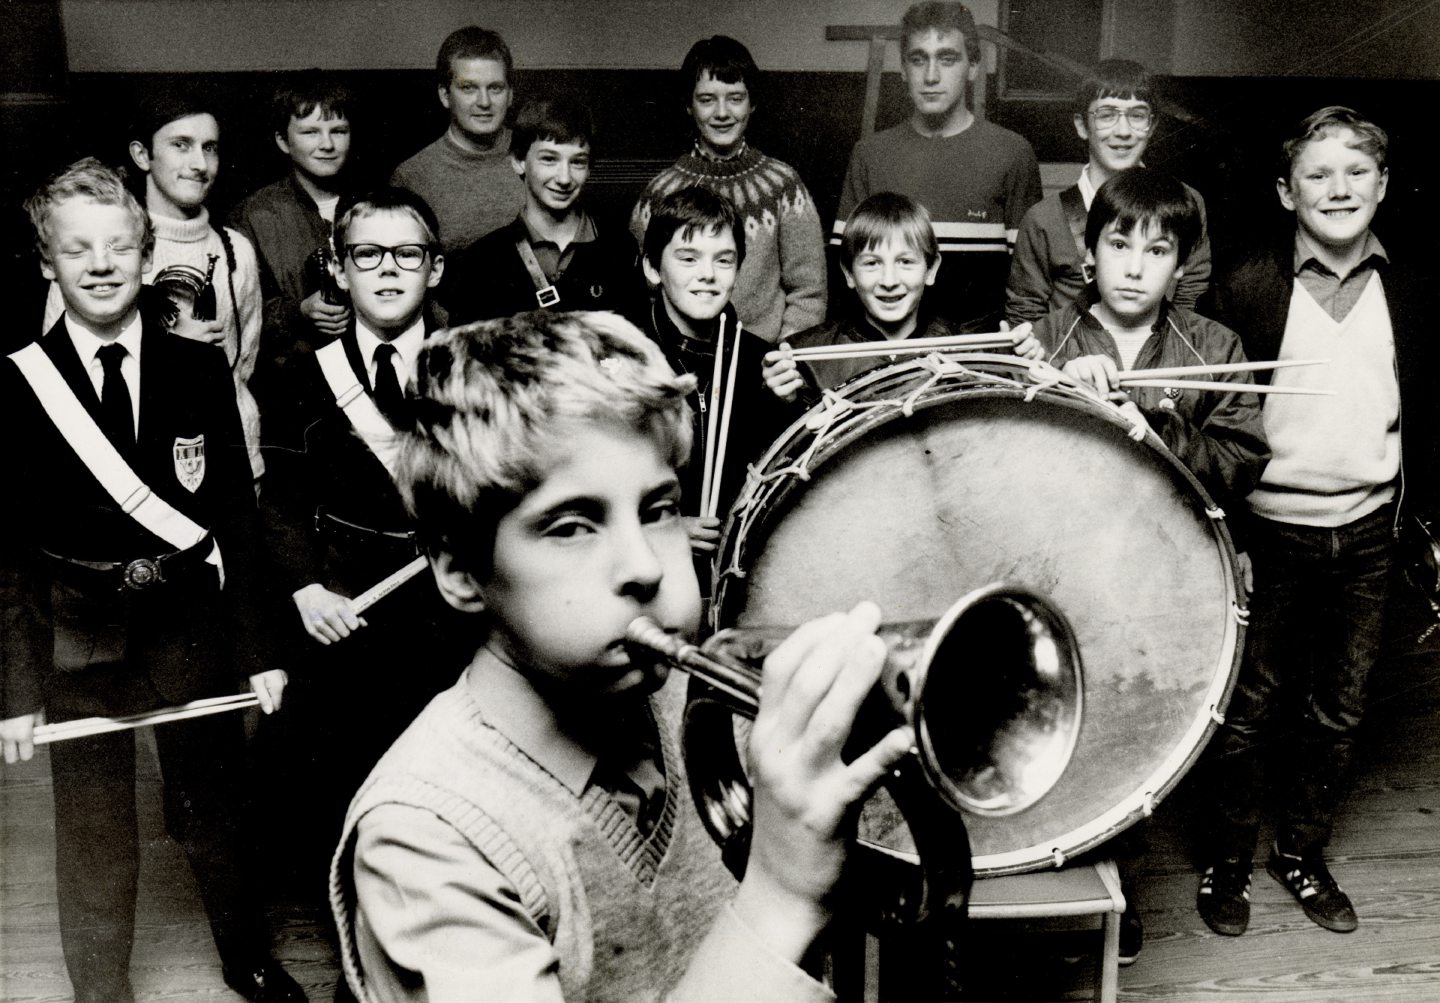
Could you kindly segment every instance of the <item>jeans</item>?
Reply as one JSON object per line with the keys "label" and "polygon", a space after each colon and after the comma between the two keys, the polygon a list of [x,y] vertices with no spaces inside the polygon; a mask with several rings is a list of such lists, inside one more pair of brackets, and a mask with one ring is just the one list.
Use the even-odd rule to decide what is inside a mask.
{"label": "jeans", "polygon": [[1259,833],[1266,763],[1276,770],[1277,843],[1284,853],[1317,855],[1327,844],[1364,712],[1367,680],[1380,652],[1393,563],[1395,507],[1388,504],[1376,512],[1338,528],[1315,528],[1256,518],[1249,538],[1255,581],[1246,654],[1226,718],[1211,746],[1213,795],[1218,812],[1209,846],[1215,858],[1251,859]]}

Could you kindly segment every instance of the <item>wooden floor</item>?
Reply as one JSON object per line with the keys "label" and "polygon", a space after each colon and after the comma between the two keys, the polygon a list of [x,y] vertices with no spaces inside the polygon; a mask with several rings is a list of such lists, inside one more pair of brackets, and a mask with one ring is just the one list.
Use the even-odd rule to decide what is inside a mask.
{"label": "wooden floor", "polygon": [[[1147,850],[1138,864],[1138,896],[1146,924],[1146,945],[1137,963],[1120,973],[1120,999],[1232,1001],[1440,1001],[1440,637],[1396,660],[1374,681],[1372,711],[1352,795],[1331,844],[1331,868],[1352,897],[1362,920],[1358,931],[1342,937],[1310,924],[1285,891],[1261,871],[1255,876],[1251,930],[1239,939],[1210,934],[1194,910],[1196,877],[1184,822],[1195,792],[1183,784],[1147,827]],[[37,1003],[70,999],[58,936],[53,875],[52,823],[47,759],[42,751],[30,764],[0,768],[0,1002]],[[138,1000],[239,1000],[225,988],[192,879],[178,848],[162,832],[158,778],[152,750],[142,742],[141,899],[132,977]],[[978,931],[969,999],[1089,999],[1091,972],[1081,957],[1091,945],[1074,934],[1008,933],[998,939]],[[275,954],[318,1002],[330,1000],[338,971],[313,909],[298,905],[281,881],[272,881]]]}

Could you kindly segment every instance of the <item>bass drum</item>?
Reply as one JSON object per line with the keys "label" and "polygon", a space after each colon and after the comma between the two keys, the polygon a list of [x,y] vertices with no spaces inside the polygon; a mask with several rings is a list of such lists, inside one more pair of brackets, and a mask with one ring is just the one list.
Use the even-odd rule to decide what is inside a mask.
{"label": "bass drum", "polygon": [[[956,356],[903,363],[857,376],[794,424],[757,464],[729,517],[718,555],[712,628],[794,625],[871,598],[887,623],[935,619],[965,593],[997,582],[1025,586],[1049,598],[1072,623],[1084,667],[1084,716],[1073,758],[1055,786],[1031,807],[1002,818],[965,814],[977,877],[1045,869],[1104,842],[1152,811],[1195,761],[1220,720],[1238,670],[1244,619],[1234,550],[1222,516],[1197,481],[1151,431],[1137,442],[1119,409],[1064,387],[1035,384],[1025,363],[1010,356]],[[883,790],[862,809],[861,840],[894,855],[915,859],[913,839],[893,802]],[[931,728],[944,727],[944,711],[930,709]],[[957,671],[984,671],[981,659]]]}

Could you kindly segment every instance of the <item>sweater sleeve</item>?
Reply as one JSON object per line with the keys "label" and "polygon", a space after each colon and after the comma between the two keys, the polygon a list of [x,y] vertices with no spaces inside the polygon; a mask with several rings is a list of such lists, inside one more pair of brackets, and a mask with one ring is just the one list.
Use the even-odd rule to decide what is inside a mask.
{"label": "sweater sleeve", "polygon": [[261,418],[258,405],[250,389],[249,382],[254,373],[259,353],[262,328],[262,298],[260,289],[258,261],[254,247],[244,235],[235,230],[227,228],[235,254],[235,304],[238,339],[233,374],[245,438],[254,476],[258,479],[264,472],[264,460],[260,450],[261,434]]}
{"label": "sweater sleeve", "polygon": [[1033,149],[1029,143],[1021,139],[1006,179],[1004,214],[1006,230],[1007,243],[1013,251],[1020,225],[1027,211],[1041,200],[1043,194],[1038,165]]}
{"label": "sweater sleeve", "polygon": [[1047,313],[1051,286],[1049,271],[1050,253],[1048,235],[1041,219],[1040,203],[1025,213],[1018,231],[1007,284],[1005,313],[1007,321],[1012,324],[1037,321]]}
{"label": "sweater sleeve", "polygon": [[809,193],[797,176],[795,204],[786,208],[777,228],[780,260],[780,282],[784,298],[780,327],[781,338],[805,330],[821,322],[826,314],[826,268],[824,234],[815,204]]}

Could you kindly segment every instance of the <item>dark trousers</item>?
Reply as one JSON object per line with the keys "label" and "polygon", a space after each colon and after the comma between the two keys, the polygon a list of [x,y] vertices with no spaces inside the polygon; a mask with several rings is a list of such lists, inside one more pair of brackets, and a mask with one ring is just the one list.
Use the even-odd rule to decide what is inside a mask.
{"label": "dark trousers", "polygon": [[1317,854],[1329,841],[1333,818],[1343,794],[1359,726],[1364,715],[1367,680],[1379,656],[1392,575],[1394,506],[1389,506],[1335,530],[1255,519],[1249,541],[1255,576],[1246,657],[1224,722],[1211,746],[1213,788],[1218,810],[1211,848],[1216,858],[1251,859],[1258,836],[1265,793],[1264,766],[1271,762],[1276,768],[1277,841],[1284,853]]}
{"label": "dark trousers", "polygon": [[[62,947],[77,1000],[129,1000],[128,970],[133,939],[138,865],[134,732],[126,731],[58,742],[51,746],[51,770],[55,804],[57,889]],[[245,815],[243,724],[233,713],[158,725],[154,730],[164,784],[164,815],[167,832],[180,844],[189,859],[222,961],[239,963],[268,954],[268,934],[256,896],[240,824]],[[50,681],[46,708],[51,720],[138,712],[165,704],[144,673],[121,665],[98,665],[82,671],[56,673]]]}

